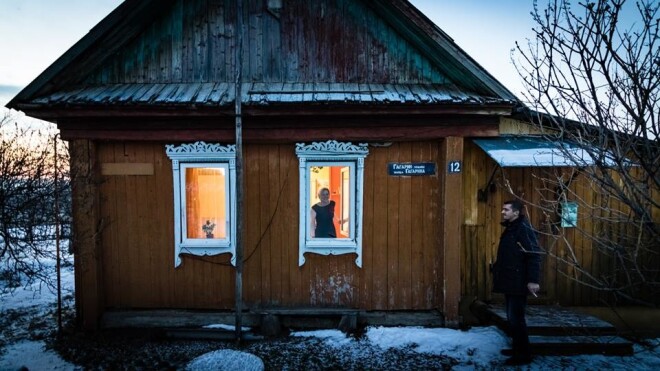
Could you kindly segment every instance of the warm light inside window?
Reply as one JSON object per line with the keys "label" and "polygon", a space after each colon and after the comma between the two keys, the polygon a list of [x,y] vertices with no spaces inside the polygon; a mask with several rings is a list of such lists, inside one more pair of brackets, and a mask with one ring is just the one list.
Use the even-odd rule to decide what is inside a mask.
{"label": "warm light inside window", "polygon": [[227,222],[226,199],[227,191],[226,186],[226,170],[223,168],[213,168],[189,167],[185,169],[185,191],[187,238],[196,239],[223,239],[227,238]]}
{"label": "warm light inside window", "polygon": [[[333,223],[337,238],[350,238],[350,219],[351,191],[350,186],[351,182],[350,178],[351,174],[349,166],[309,166],[310,208],[321,201],[319,197],[319,192],[324,188],[328,188],[330,195],[329,200],[334,202],[333,219]],[[313,219],[310,224],[314,225]]]}

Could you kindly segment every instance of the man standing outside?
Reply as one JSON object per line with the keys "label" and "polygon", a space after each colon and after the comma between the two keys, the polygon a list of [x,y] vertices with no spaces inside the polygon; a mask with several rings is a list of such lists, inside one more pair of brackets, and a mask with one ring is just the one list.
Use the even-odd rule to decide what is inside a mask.
{"label": "man standing outside", "polygon": [[502,224],[505,228],[500,238],[496,261],[492,268],[493,276],[493,292],[504,294],[508,324],[512,341],[511,357],[506,360],[505,365],[519,365],[531,363],[532,358],[525,316],[525,311],[528,293],[536,296],[540,289],[539,282],[541,259],[541,251],[534,231],[526,217],[522,213],[523,204],[518,199],[504,202],[501,213],[502,217]]}

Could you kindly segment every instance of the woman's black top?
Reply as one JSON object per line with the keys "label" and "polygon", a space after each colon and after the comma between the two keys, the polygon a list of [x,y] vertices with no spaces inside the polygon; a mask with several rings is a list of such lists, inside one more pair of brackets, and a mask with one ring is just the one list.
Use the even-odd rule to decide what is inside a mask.
{"label": "woman's black top", "polygon": [[313,205],[312,208],[316,213],[316,217],[315,238],[336,238],[336,232],[333,220],[334,219],[335,203],[334,201],[330,201],[328,205],[324,206],[321,206],[318,204]]}

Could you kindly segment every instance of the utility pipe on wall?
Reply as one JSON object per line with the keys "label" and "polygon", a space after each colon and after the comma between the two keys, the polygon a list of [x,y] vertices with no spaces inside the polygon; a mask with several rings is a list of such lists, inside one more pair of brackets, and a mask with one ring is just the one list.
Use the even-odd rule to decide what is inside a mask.
{"label": "utility pipe on wall", "polygon": [[243,161],[242,138],[242,92],[243,38],[243,8],[242,4],[243,0],[236,0],[236,34],[235,39],[236,43],[235,52],[235,65],[236,69],[235,84],[235,121],[236,143],[236,205],[237,209],[236,232],[235,240],[236,246],[236,256],[235,309],[235,328],[236,340],[240,343],[242,336],[242,281],[243,259],[242,225],[243,215]]}

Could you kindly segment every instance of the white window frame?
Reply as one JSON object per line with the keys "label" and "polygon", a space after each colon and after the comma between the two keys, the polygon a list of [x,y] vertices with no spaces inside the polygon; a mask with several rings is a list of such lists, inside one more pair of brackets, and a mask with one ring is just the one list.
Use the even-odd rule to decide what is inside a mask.
{"label": "white window frame", "polygon": [[[350,179],[354,179],[351,176],[351,168],[349,168],[347,178],[349,182],[348,186],[349,190],[349,200],[348,198],[349,203],[348,207],[349,211],[348,216],[348,223],[344,220],[345,212],[345,204],[339,205],[340,215],[340,231],[342,234],[346,232],[346,228],[347,224],[350,228],[350,221],[354,220],[355,216],[354,208],[350,208],[350,200],[355,199],[355,188],[353,183],[350,183]],[[341,176],[340,180],[342,196],[342,202],[344,199],[344,192],[346,191],[344,181],[347,171],[343,169],[340,172]],[[349,227],[348,233],[351,238],[353,232]],[[353,177],[356,175],[353,171]]]}
{"label": "white window frame", "polygon": [[[235,145],[206,144],[203,140],[190,144],[166,145],[166,153],[172,162],[174,194],[174,221],[175,243],[174,266],[178,267],[181,263],[181,254],[188,254],[200,256],[231,253],[231,264],[235,266],[236,262],[235,240],[236,232],[236,175],[235,162],[236,154]],[[227,227],[226,225],[227,237],[223,239],[192,239],[187,237],[185,189],[185,168],[223,168],[227,170],[225,178]]]}
{"label": "white window frame", "polygon": [[[367,144],[354,145],[349,142],[339,142],[331,140],[324,142],[314,142],[310,144],[296,143],[296,154],[299,159],[299,174],[300,188],[299,211],[299,266],[305,265],[305,253],[313,253],[323,255],[337,255],[353,253],[357,254],[355,262],[358,267],[362,267],[362,237],[364,160],[368,154]],[[309,201],[311,197],[309,174],[313,166],[349,166],[351,173],[350,196],[351,208],[350,215],[349,238],[312,238],[309,224],[311,206]]]}
{"label": "white window frame", "polygon": [[[307,247],[321,247],[327,245],[332,242],[336,242],[336,245],[344,247],[353,245],[349,241],[355,240],[355,229],[349,225],[349,238],[340,237],[334,238],[311,238],[311,230],[307,229]],[[316,167],[331,166],[336,167],[349,168],[349,179],[356,180],[356,161],[306,161],[306,175],[309,175],[311,168]],[[356,199],[356,182],[349,182],[349,202]],[[355,208],[349,206],[349,222],[355,219]],[[309,189],[310,181],[308,176],[307,183],[307,203],[313,195]],[[339,215],[343,205],[336,204],[335,209],[335,215]],[[309,227],[311,216],[308,214],[307,222]],[[308,204],[307,212],[312,206]]]}

